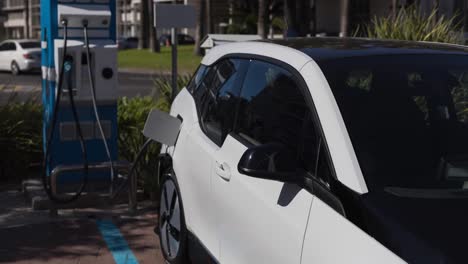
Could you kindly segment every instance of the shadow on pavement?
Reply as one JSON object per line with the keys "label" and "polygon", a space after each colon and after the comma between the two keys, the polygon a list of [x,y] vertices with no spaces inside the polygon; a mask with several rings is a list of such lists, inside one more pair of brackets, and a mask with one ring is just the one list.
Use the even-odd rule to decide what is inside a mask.
{"label": "shadow on pavement", "polygon": [[127,205],[117,205],[107,208],[97,208],[61,210],[58,217],[48,217],[48,211],[32,211],[26,207],[22,193],[16,190],[0,191],[0,252],[0,263],[45,263],[49,264],[58,263],[115,263],[113,257],[99,231],[96,222],[100,219],[110,219],[119,229],[134,254],[140,263],[164,263],[160,252],[159,241],[153,230],[156,224],[157,210],[148,203],[141,203],[143,209],[134,214],[128,214]]}

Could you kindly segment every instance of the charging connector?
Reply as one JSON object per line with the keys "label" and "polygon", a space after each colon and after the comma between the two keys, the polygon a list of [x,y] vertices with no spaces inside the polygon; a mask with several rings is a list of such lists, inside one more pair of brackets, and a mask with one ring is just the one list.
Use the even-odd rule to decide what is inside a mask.
{"label": "charging connector", "polygon": [[[49,123],[47,141],[44,153],[42,179],[44,189],[50,200],[51,200],[57,203],[70,203],[75,201],[81,196],[87,185],[88,177],[88,171],[89,167],[88,163],[86,147],[79,119],[74,100],[70,75],[69,73],[73,64],[67,58],[68,25],[68,21],[62,18],[61,23],[64,29],[62,60],[60,70],[56,97],[51,122]],[[65,73],[67,73],[67,82],[70,103],[71,105],[74,119],[79,136],[83,159],[83,181],[77,193],[76,193],[68,198],[63,198],[55,195],[52,190],[50,182],[50,177],[47,176],[48,164],[50,165],[50,155],[51,143],[54,137],[55,128],[57,124],[58,114],[59,110],[60,110],[63,87]]]}
{"label": "charging connector", "polygon": [[[91,55],[89,39],[88,32],[88,20],[82,20],[84,34],[86,53],[87,61],[87,65],[90,83],[91,91],[91,96],[94,113],[96,121],[104,146],[110,164],[111,182],[115,181],[115,175],[114,164],[111,156],[109,147],[107,141],[107,139],[102,126],[101,121],[98,110],[97,103],[96,94],[96,90],[93,73],[91,66]],[[111,188],[111,192],[113,191]]]}

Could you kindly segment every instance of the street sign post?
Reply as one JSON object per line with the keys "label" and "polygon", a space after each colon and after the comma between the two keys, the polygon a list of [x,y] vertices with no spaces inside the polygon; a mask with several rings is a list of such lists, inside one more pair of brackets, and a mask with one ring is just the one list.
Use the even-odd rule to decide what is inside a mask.
{"label": "street sign post", "polygon": [[174,99],[177,93],[177,74],[178,76],[177,63],[178,28],[194,28],[196,25],[196,14],[195,7],[191,5],[176,4],[174,0],[173,3],[166,3],[169,1],[154,0],[154,24],[155,28],[170,28],[172,37],[171,43],[172,57],[172,99]]}

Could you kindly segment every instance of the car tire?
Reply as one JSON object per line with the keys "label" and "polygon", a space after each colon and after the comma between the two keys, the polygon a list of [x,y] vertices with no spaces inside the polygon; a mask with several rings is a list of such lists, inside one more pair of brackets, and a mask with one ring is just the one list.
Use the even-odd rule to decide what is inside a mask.
{"label": "car tire", "polygon": [[159,232],[160,246],[164,257],[168,263],[177,264],[187,263],[187,238],[188,232],[186,228],[184,211],[182,202],[180,198],[180,190],[176,179],[172,170],[164,174],[161,184],[160,194],[161,196],[160,202],[159,223]]}
{"label": "car tire", "polygon": [[11,69],[10,67],[12,75],[16,76],[20,74],[21,71],[18,64],[14,61],[11,63]]}

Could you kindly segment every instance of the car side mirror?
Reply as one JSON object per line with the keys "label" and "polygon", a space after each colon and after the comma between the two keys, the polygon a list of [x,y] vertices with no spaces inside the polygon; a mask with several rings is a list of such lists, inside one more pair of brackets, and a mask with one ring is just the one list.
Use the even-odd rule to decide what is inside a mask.
{"label": "car side mirror", "polygon": [[270,144],[259,145],[248,149],[243,155],[238,165],[238,171],[242,174],[253,177],[258,178],[283,182],[296,183],[299,179],[297,170],[296,157],[285,145],[278,143],[268,143]]}

